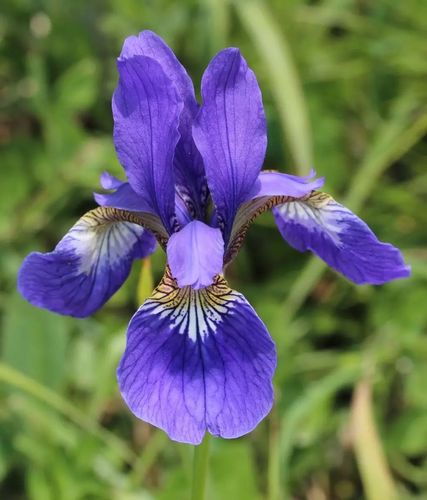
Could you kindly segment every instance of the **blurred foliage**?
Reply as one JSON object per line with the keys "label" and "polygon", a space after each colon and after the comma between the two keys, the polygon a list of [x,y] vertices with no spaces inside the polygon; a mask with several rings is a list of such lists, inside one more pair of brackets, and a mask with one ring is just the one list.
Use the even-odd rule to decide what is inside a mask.
{"label": "blurred foliage", "polygon": [[[351,499],[427,498],[427,342],[425,337],[427,321],[427,209],[426,133],[427,129],[427,1],[376,0],[268,0],[155,0],[62,1],[58,0],[3,0],[0,9],[0,143],[2,147],[0,189],[0,314],[1,318],[0,407],[0,498],[40,500],[188,498],[192,448],[169,441],[163,433],[133,418],[120,399],[115,379],[115,369],[124,346],[125,325],[147,290],[138,263],[124,288],[92,319],[74,320],[37,310],[24,302],[15,291],[16,274],[23,257],[31,250],[48,251],[83,212],[95,206],[91,194],[103,169],[121,175],[112,144],[110,100],[116,81],[115,60],[125,36],[150,27],[169,42],[198,84],[203,69],[216,50],[228,45],[239,46],[258,76],[270,128],[266,167],[302,173],[314,164],[319,174],[327,176],[326,190],[358,211],[381,237],[402,248],[413,269],[413,278],[381,287],[355,287],[309,256],[297,253],[283,243],[269,215],[264,215],[249,233],[245,248],[229,272],[229,281],[248,297],[268,326],[278,346],[279,360],[275,381],[277,399],[274,411],[251,435],[235,441],[213,440],[208,494],[210,499]],[[161,277],[165,258],[158,251],[142,272],[148,283]]]}

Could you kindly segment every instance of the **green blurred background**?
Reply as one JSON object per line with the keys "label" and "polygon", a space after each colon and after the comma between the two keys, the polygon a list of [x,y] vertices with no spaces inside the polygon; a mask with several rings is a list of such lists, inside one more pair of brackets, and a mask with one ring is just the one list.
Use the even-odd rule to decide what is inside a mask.
{"label": "green blurred background", "polygon": [[427,285],[427,167],[427,3],[423,0],[322,0],[271,0],[267,2],[215,0],[108,0],[104,1],[2,0],[0,11],[0,284],[1,355],[0,368],[0,498],[42,500],[113,499],[187,499],[190,486],[192,447],[169,441],[163,433],[133,418],[120,399],[114,372],[124,346],[126,324],[140,301],[160,278],[165,259],[159,250],[144,266],[137,262],[127,283],[99,313],[85,321],[63,317],[30,307],[15,291],[16,274],[23,257],[32,250],[49,251],[80,215],[95,206],[91,195],[103,170],[122,175],[113,150],[110,100],[116,81],[115,59],[126,36],[148,28],[157,32],[171,45],[198,85],[204,67],[219,48],[238,45],[259,78],[270,130],[266,167],[302,174],[314,165],[320,175],[327,175],[326,190],[358,212],[383,239],[401,247],[413,269],[413,278],[379,287],[356,287],[308,255],[295,252],[282,241],[269,214],[262,216],[249,232],[244,249],[229,271],[229,282],[246,295],[266,323],[278,345],[279,363],[275,378],[276,404],[273,413],[250,435],[234,441],[213,440],[208,499],[358,499],[427,498]]}

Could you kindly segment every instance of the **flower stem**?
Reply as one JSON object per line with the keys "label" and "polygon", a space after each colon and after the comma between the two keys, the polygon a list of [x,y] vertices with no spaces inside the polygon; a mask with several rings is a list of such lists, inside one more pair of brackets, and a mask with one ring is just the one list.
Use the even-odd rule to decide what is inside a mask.
{"label": "flower stem", "polygon": [[280,434],[279,421],[276,409],[274,407],[269,417],[269,442],[268,465],[268,500],[279,500],[281,496],[280,460]]}
{"label": "flower stem", "polygon": [[195,447],[194,451],[193,468],[193,472],[192,489],[191,500],[204,500],[205,494],[208,471],[209,443],[210,436],[207,432],[201,444]]}

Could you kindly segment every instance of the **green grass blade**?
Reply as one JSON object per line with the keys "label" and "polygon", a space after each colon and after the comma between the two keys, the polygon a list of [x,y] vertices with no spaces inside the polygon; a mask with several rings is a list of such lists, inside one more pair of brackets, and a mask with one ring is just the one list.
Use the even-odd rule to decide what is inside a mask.
{"label": "green grass blade", "polygon": [[284,133],[284,142],[288,144],[297,172],[301,175],[306,174],[313,165],[311,136],[307,109],[299,76],[293,60],[291,50],[283,32],[283,28],[277,25],[266,5],[256,0],[242,1],[237,0],[235,4],[237,11],[242,23],[251,37],[254,45],[257,49],[261,60],[263,60],[267,70],[273,95]]}
{"label": "green grass blade", "polygon": [[202,5],[204,5],[208,14],[206,17],[206,21],[209,38],[209,49],[212,54],[222,49],[227,45],[228,35],[230,27],[230,9],[228,0],[202,0]]}
{"label": "green grass blade", "polygon": [[358,383],[355,389],[352,407],[352,434],[354,450],[363,486],[367,500],[397,500],[398,496],[388,467],[373,415],[372,402],[372,390],[370,382],[365,380]]}
{"label": "green grass blade", "polygon": [[330,397],[341,388],[352,384],[360,377],[360,367],[356,361],[339,367],[317,382],[308,387],[304,394],[299,397],[295,402],[283,415],[281,424],[282,430],[280,438],[281,474],[280,474],[285,494],[285,499],[290,497],[286,495],[288,484],[291,454],[295,441],[295,437],[297,434],[302,422],[322,400]]}
{"label": "green grass blade", "polygon": [[39,383],[16,370],[4,363],[0,362],[0,380],[21,390],[33,397],[43,402],[52,408],[61,413],[71,421],[87,432],[97,437],[109,447],[115,451],[117,455],[127,462],[132,463],[138,458],[130,447],[124,442],[113,434],[102,427],[95,421],[87,417],[85,413],[79,410],[52,390]]}
{"label": "green grass blade", "polygon": [[[372,192],[379,178],[392,163],[397,160],[413,147],[427,132],[427,112],[419,113],[417,118],[413,120],[413,107],[407,105],[406,99],[403,106],[405,110],[404,115],[400,112],[383,126],[372,148],[361,165],[343,202],[348,207],[357,212]],[[318,257],[312,256],[295,281],[288,295],[283,303],[285,317],[290,320],[305,300],[322,275],[327,266]]]}

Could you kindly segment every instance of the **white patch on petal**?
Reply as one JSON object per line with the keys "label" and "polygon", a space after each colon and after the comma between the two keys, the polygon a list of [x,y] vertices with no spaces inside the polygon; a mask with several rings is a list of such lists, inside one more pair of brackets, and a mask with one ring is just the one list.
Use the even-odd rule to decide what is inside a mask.
{"label": "white patch on petal", "polygon": [[241,300],[239,294],[230,289],[223,278],[219,276],[216,277],[214,283],[210,286],[199,290],[195,290],[188,286],[181,288],[177,286],[176,282],[171,276],[168,269],[163,279],[150,298],[144,304],[144,308],[151,308],[151,313],[159,315],[161,319],[167,319],[170,323],[170,330],[176,330],[182,335],[186,334],[195,343],[199,337],[203,341],[206,336],[215,333],[225,314],[232,314],[236,301]]}
{"label": "white patch on petal", "polygon": [[[288,202],[276,208],[285,221],[299,224],[305,227],[310,231],[325,232],[336,246],[341,246],[340,234],[344,232],[346,228],[345,219],[346,213],[342,206],[336,203],[330,196],[326,195],[318,198],[313,195],[310,199]],[[323,193],[318,194],[323,196]]]}
{"label": "white patch on petal", "polygon": [[106,222],[90,213],[88,213],[77,222],[71,229],[67,236],[61,243],[63,249],[74,251],[80,258],[80,272],[88,275],[92,272],[95,266],[106,263],[110,266],[121,260],[128,253],[143,234],[146,229],[136,224],[125,221],[110,221]]}

